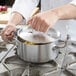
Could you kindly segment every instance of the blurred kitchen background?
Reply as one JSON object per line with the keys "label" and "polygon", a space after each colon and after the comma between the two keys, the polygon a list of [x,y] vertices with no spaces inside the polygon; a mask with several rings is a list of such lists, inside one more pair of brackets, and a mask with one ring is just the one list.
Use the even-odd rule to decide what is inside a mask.
{"label": "blurred kitchen background", "polygon": [[6,5],[11,7],[13,4],[15,0],[0,0],[0,5]]}

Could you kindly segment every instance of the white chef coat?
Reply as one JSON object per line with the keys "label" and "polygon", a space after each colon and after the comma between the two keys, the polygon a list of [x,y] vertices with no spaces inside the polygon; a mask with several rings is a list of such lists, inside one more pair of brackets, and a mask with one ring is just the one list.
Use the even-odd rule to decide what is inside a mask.
{"label": "white chef coat", "polygon": [[31,14],[31,13],[35,7],[36,7],[39,2],[39,0],[16,0],[13,6],[12,11],[16,11],[23,15],[24,18],[26,18],[26,21],[28,19]]}
{"label": "white chef coat", "polygon": [[[28,20],[31,14],[31,13],[33,10],[38,4],[39,3],[39,0],[16,0],[13,6],[13,11],[16,11],[19,12],[20,14],[22,14],[25,19]],[[76,21],[75,20],[60,20],[55,24],[54,28],[58,30],[61,32],[61,38],[64,39],[66,38],[66,34],[67,32],[66,31],[67,29],[66,29],[66,25],[69,25],[69,34],[72,35],[73,37],[75,37],[75,35],[73,36],[73,33],[75,34],[75,31],[74,30],[75,30],[75,27],[76,27]],[[68,3],[71,2],[71,4],[73,4],[76,5],[76,0],[73,0],[73,1],[72,0],[48,0],[48,1],[47,0],[41,0],[41,12],[46,11],[46,10],[53,9],[54,8]],[[72,30],[70,30],[70,27],[71,29],[74,29],[73,31]],[[75,40],[74,38],[70,37]],[[72,1],[72,2],[71,1]]]}
{"label": "white chef coat", "polygon": [[[33,10],[37,5],[39,3],[39,0],[16,0],[13,6],[13,11],[16,11],[19,12],[20,14],[22,14],[25,19],[28,20],[29,17],[30,17],[31,13]],[[72,39],[76,40],[76,21],[75,20],[59,20],[54,26],[53,28],[55,28],[56,30],[59,30],[61,34],[61,38],[64,39],[66,38],[66,31],[68,30],[66,29],[66,25],[69,25],[69,33],[71,36]],[[46,11],[46,10],[52,9],[68,3],[71,2],[71,4],[76,4],[76,0],[73,0],[73,2],[71,2],[72,0],[41,0],[41,12]],[[25,54],[24,56],[26,56],[26,53],[22,53],[22,49],[25,47],[25,45],[23,47],[22,44],[20,46],[18,50],[18,51],[17,51],[18,53],[17,54],[23,59],[25,60],[25,57],[23,57],[23,54]],[[32,59],[34,59],[35,60],[35,57],[33,55],[35,55],[35,52],[32,51],[31,55],[29,55],[29,52],[28,55],[29,55],[29,60],[31,58],[32,55]],[[56,55],[54,55],[55,53],[53,54],[53,53],[51,53],[51,55],[50,56],[54,57],[52,59],[54,59]],[[34,49],[32,49],[33,51],[34,49],[38,49],[38,48],[34,48]],[[65,8],[66,10],[69,10]],[[31,50],[31,48],[28,49]],[[70,29],[71,28],[71,29]],[[28,51],[27,52],[28,52]],[[52,51],[51,52],[52,52]],[[52,55],[53,55],[53,56]]]}
{"label": "white chef coat", "polygon": [[76,0],[72,0],[74,1],[70,2],[71,4],[76,5]]}

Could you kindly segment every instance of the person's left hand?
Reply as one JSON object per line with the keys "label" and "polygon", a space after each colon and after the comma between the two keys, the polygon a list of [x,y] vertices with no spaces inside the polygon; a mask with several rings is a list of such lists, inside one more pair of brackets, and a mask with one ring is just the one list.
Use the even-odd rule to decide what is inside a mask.
{"label": "person's left hand", "polygon": [[7,26],[2,30],[1,35],[2,38],[5,42],[12,41],[14,37],[14,32],[16,32],[16,26],[10,25]]}
{"label": "person's left hand", "polygon": [[51,11],[45,11],[47,12],[39,13],[37,14],[30,19],[29,18],[28,24],[30,24],[32,28],[36,30],[36,31],[45,32],[56,23],[59,18],[56,14],[55,12]]}

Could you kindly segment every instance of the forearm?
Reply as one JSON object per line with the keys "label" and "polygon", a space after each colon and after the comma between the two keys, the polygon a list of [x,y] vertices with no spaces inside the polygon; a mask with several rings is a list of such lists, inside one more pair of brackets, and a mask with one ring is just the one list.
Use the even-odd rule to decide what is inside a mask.
{"label": "forearm", "polygon": [[7,25],[15,25],[15,26],[19,24],[23,19],[23,17],[20,13],[16,12],[12,13],[12,14],[9,21],[8,21]]}
{"label": "forearm", "polygon": [[57,16],[58,16],[60,20],[63,19],[76,19],[76,6],[69,4],[62,6],[52,10],[54,11],[52,12],[55,12]]}

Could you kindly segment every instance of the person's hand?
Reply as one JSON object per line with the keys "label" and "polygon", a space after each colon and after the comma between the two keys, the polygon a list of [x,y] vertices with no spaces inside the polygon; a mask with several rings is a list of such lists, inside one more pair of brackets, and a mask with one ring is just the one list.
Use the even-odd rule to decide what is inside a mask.
{"label": "person's hand", "polygon": [[14,32],[16,31],[16,27],[11,25],[6,26],[2,31],[1,34],[3,40],[7,42],[8,41],[12,41],[14,36]]}
{"label": "person's hand", "polygon": [[32,28],[36,30],[36,31],[45,32],[56,23],[59,18],[56,14],[55,12],[51,11],[47,11],[42,13],[37,14],[30,19],[29,18],[28,25],[29,23],[31,27],[32,25]]}

